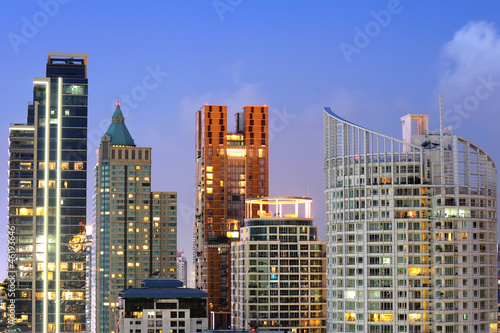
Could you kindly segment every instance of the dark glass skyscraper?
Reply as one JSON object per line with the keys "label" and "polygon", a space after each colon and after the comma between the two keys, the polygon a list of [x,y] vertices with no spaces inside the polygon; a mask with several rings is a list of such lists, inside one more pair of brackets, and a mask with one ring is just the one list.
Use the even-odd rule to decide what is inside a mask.
{"label": "dark glass skyscraper", "polygon": [[9,228],[12,242],[9,247],[9,276],[16,291],[9,298],[9,304],[13,305],[14,314],[11,318],[15,323],[16,328],[23,332],[85,332],[86,205],[87,143],[87,115],[88,83],[86,69],[88,55],[83,53],[48,53],[46,77],[34,79],[34,101],[28,108],[27,124],[11,124],[10,129],[9,168]]}

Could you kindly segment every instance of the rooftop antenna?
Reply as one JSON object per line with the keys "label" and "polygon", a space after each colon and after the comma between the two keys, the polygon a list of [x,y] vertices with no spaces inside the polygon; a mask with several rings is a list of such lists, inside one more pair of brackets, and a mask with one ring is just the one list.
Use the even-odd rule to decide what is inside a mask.
{"label": "rooftop antenna", "polygon": [[439,141],[440,147],[440,170],[441,176],[440,174],[441,181],[441,185],[445,185],[444,164],[444,157],[443,136],[443,113],[442,98],[442,94],[439,95],[440,111],[440,143]]}

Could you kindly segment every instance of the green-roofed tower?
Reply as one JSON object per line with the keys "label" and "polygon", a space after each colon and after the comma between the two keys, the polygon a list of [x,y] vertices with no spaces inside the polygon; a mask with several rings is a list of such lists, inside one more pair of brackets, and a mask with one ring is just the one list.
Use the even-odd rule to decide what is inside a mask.
{"label": "green-roofed tower", "polygon": [[112,121],[106,133],[110,138],[110,142],[112,145],[116,145],[135,146],[134,141],[127,128],[124,122],[125,119],[121,110],[119,102],[118,102],[115,110],[113,115],[111,119]]}
{"label": "green-roofed tower", "polygon": [[177,192],[151,192],[151,148],[136,145],[125,124],[123,114],[118,103],[111,119],[111,124],[101,140],[97,153],[97,163],[95,169],[95,182],[93,203],[92,250],[91,274],[92,285],[91,296],[91,332],[100,333],[115,333],[115,308],[118,304],[118,291],[129,288],[140,288],[142,281],[154,275],[166,279],[176,279],[177,231]]}

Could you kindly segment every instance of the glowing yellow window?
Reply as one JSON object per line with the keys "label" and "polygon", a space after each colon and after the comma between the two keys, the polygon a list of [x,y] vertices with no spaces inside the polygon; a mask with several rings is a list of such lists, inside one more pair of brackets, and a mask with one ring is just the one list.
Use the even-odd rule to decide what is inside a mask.
{"label": "glowing yellow window", "polygon": [[393,314],[380,314],[380,321],[383,322],[392,322],[393,320]]}
{"label": "glowing yellow window", "polygon": [[421,314],[417,314],[415,313],[411,314],[411,313],[407,316],[409,317],[409,321],[412,322],[416,321],[420,321],[422,317],[421,318]]}
{"label": "glowing yellow window", "polygon": [[74,322],[76,318],[75,315],[64,315],[64,322],[66,323],[70,322]]}
{"label": "glowing yellow window", "polygon": [[259,158],[263,157],[263,149],[258,149],[258,157],[261,157]]}
{"label": "glowing yellow window", "polygon": [[213,172],[213,166],[207,166],[206,169],[207,172]]}
{"label": "glowing yellow window", "polygon": [[208,173],[207,175],[207,179],[213,179],[213,174],[212,173]]}
{"label": "glowing yellow window", "polygon": [[49,169],[51,170],[55,170],[56,166],[56,163],[54,162],[49,162]]}
{"label": "glowing yellow window", "polygon": [[213,194],[213,188],[207,188],[207,193],[211,194],[212,192]]}
{"label": "glowing yellow window", "polygon": [[69,162],[62,162],[61,165],[61,170],[68,170],[69,168]]}
{"label": "glowing yellow window", "polygon": [[82,162],[75,162],[74,165],[74,170],[83,170],[84,168],[84,163]]}
{"label": "glowing yellow window", "polygon": [[356,313],[352,312],[353,313],[345,313],[345,321],[355,321],[356,319]]}
{"label": "glowing yellow window", "polygon": [[213,181],[211,180],[207,180],[206,183],[208,185],[212,185],[213,183]]}
{"label": "glowing yellow window", "polygon": [[83,271],[84,269],[84,263],[80,262],[81,263],[73,263],[73,271]]}
{"label": "glowing yellow window", "polygon": [[17,209],[16,207],[17,214],[20,215],[33,215],[33,209],[23,208]]}

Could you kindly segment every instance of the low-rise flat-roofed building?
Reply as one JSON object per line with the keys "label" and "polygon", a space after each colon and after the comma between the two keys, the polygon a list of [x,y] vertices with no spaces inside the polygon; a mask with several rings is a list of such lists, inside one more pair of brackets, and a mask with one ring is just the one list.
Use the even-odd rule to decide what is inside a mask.
{"label": "low-rise flat-roofed building", "polygon": [[115,311],[115,332],[120,333],[138,332],[159,333],[167,332],[174,333],[202,332],[208,329],[207,308],[207,293],[197,289],[183,288],[183,284],[180,280],[149,279],[142,282],[141,288],[131,288],[119,292],[119,304]]}

